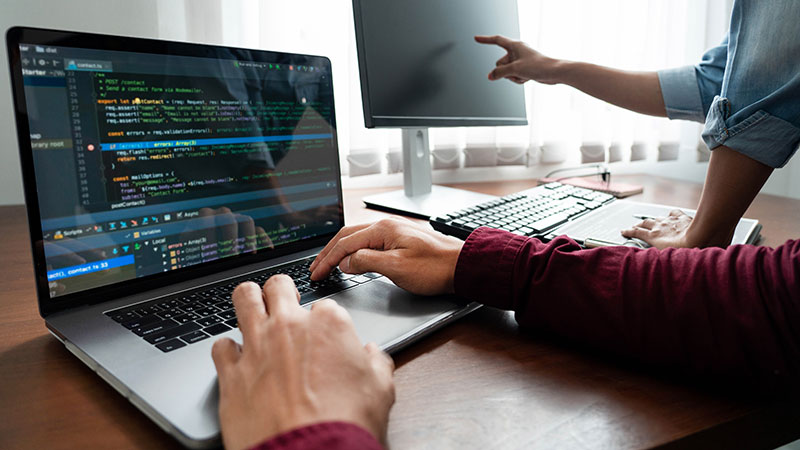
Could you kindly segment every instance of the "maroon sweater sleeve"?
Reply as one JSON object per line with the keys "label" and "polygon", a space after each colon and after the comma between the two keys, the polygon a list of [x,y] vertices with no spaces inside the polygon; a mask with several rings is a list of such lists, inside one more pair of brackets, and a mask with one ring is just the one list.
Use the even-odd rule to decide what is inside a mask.
{"label": "maroon sweater sleeve", "polygon": [[610,247],[588,250],[582,249],[570,238],[560,237],[548,243],[482,227],[471,234],[465,243],[458,260],[455,276],[456,294],[491,306],[515,311],[518,323],[646,362],[716,376],[751,379],[763,383],[796,381],[800,376],[800,241],[790,241],[779,247],[732,246],[728,248],[647,250],[625,247]]}
{"label": "maroon sweater sleeve", "polygon": [[368,432],[355,424],[344,422],[324,422],[298,428],[273,437],[252,448],[251,450],[323,450],[347,450],[351,449],[368,450],[383,450],[383,446]]}

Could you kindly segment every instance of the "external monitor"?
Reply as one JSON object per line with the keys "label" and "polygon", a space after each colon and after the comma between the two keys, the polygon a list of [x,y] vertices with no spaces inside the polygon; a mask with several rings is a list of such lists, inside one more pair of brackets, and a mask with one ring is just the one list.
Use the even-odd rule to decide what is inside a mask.
{"label": "external monitor", "polygon": [[432,190],[428,127],[527,125],[523,86],[504,81],[490,82],[486,76],[502,53],[497,48],[476,43],[473,36],[499,34],[514,38],[519,38],[519,20],[516,0],[501,0],[489,2],[481,0],[409,0],[401,2],[389,0],[353,0],[354,15],[365,123],[367,128],[386,127],[403,128],[404,190],[364,198],[368,206],[425,217],[486,200],[485,196],[474,196],[435,185]]}

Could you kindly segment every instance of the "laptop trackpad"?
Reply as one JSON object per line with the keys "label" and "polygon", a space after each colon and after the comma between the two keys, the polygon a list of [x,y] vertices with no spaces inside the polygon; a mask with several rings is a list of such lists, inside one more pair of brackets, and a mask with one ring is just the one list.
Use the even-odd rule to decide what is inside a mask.
{"label": "laptop trackpad", "polygon": [[363,342],[374,342],[384,349],[389,345],[393,348],[402,341],[412,337],[463,309],[466,304],[445,296],[417,296],[397,287],[387,279],[381,278],[369,283],[335,294],[330,297],[347,310],[352,317],[359,336]]}

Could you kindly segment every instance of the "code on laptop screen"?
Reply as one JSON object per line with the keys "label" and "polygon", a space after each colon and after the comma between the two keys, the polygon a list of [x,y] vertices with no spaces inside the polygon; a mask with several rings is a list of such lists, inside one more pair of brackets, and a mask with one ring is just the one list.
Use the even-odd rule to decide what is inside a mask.
{"label": "code on laptop screen", "polygon": [[337,152],[330,66],[321,58],[305,58],[299,66],[286,54],[276,54],[274,62],[248,59],[246,50],[231,55],[216,47],[214,57],[207,58],[21,44],[20,51],[49,286],[53,297],[248,253],[269,251],[285,244],[337,231],[341,227]]}

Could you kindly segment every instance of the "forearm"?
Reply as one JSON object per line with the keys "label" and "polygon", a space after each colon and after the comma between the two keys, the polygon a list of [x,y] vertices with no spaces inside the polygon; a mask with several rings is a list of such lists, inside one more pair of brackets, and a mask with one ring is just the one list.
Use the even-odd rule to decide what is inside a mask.
{"label": "forearm", "polygon": [[459,260],[455,277],[456,293],[489,305],[514,310],[520,325],[541,329],[598,348],[661,366],[680,368],[713,376],[758,379],[766,383],[774,378],[800,378],[800,337],[793,333],[800,316],[795,304],[800,295],[800,241],[791,242],[774,250],[761,247],[738,246],[727,249],[671,249],[662,251],[617,247],[583,250],[571,240],[561,237],[548,244],[488,229],[479,229],[467,240]]}
{"label": "forearm", "polygon": [[656,72],[636,72],[619,70],[587,63],[567,61],[556,61],[553,66],[553,80],[558,83],[569,85],[587,94],[615,105],[636,112],[653,116],[666,117],[666,111],[658,76]]}
{"label": "forearm", "polygon": [[731,241],[736,225],[773,171],[771,167],[765,165],[722,145],[712,152],[703,190],[696,214],[687,232],[686,238],[688,247],[728,246]]}

